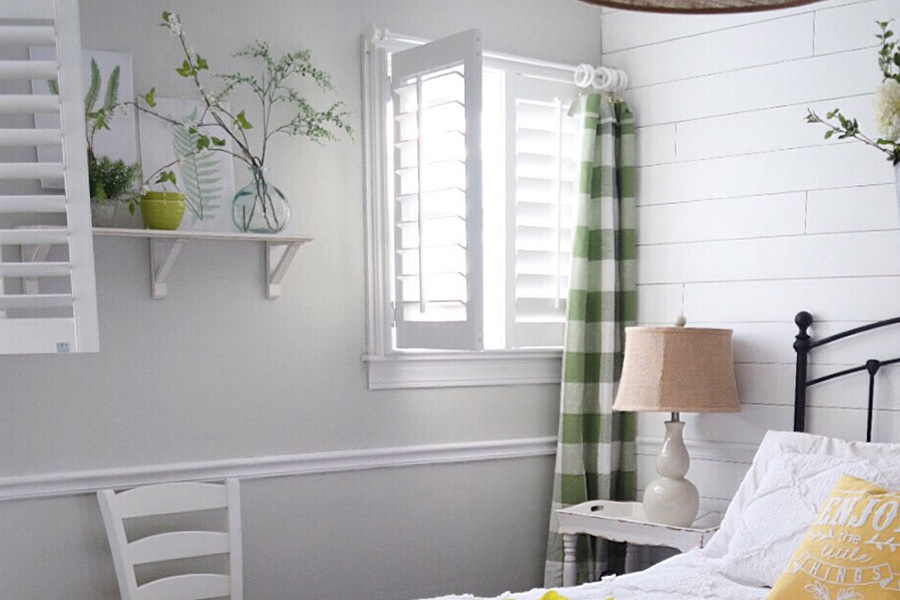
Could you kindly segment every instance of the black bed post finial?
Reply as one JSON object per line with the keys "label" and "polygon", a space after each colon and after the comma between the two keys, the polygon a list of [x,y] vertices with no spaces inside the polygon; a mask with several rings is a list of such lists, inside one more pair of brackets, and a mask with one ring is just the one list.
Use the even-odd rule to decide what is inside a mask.
{"label": "black bed post finial", "polygon": [[794,432],[805,432],[806,401],[807,369],[808,355],[810,348],[810,338],[808,330],[814,320],[810,312],[802,311],[795,316],[795,322],[799,330],[794,342],[793,347],[797,354],[796,367],[794,417]]}

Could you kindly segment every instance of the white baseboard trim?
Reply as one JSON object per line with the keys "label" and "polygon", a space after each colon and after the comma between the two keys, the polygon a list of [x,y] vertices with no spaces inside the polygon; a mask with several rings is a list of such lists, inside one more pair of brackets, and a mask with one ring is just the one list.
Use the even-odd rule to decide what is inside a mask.
{"label": "white baseboard trim", "polygon": [[[702,460],[750,464],[758,448],[758,444],[748,444],[729,442],[720,442],[693,440],[685,440],[689,455],[692,460]],[[636,454],[656,456],[662,444],[662,438],[638,437],[636,441]]]}
{"label": "white baseboard trim", "polygon": [[354,471],[384,468],[512,459],[555,455],[556,437],[542,437],[505,440],[383,448],[377,449],[282,455],[199,462],[192,462],[8,477],[0,478],[0,500],[28,499],[93,493],[101,489],[117,489],[170,481],[198,481],[222,479],[226,477],[249,479]]}

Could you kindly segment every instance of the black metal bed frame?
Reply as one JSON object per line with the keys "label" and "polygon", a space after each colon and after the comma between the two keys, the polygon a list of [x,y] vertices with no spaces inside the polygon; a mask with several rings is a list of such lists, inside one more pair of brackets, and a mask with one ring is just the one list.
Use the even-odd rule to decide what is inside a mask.
{"label": "black metal bed frame", "polygon": [[869,376],[868,389],[867,428],[866,442],[871,442],[874,407],[874,388],[875,376],[884,365],[900,364],[900,357],[887,360],[870,359],[861,365],[832,373],[813,379],[808,379],[807,370],[809,352],[813,349],[858,334],[900,323],[900,317],[880,321],[854,328],[817,340],[812,340],[807,331],[814,321],[810,312],[802,311],[796,315],[795,322],[799,329],[793,345],[797,355],[796,368],[794,418],[794,431],[801,432],[805,431],[806,417],[806,391],[810,386],[858,372],[867,371]]}

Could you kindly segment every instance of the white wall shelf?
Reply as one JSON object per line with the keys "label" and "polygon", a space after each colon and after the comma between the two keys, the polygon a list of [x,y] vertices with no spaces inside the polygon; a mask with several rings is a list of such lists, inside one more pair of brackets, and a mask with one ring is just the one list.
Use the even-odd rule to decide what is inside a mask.
{"label": "white wall shelf", "polygon": [[93,228],[93,234],[99,236],[148,238],[150,245],[150,269],[151,295],[154,300],[166,298],[168,277],[185,243],[191,241],[215,241],[260,242],[265,244],[267,272],[266,277],[266,298],[275,299],[280,297],[282,280],[299,248],[307,243],[313,239],[292,235],[190,231],[176,231],[141,229]]}

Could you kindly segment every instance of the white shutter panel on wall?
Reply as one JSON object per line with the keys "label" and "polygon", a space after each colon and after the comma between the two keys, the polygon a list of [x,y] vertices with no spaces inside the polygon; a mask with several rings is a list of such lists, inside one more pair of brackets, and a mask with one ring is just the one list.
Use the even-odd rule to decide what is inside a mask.
{"label": "white shutter panel on wall", "polygon": [[481,169],[481,32],[469,31],[391,55],[391,82],[394,124],[393,129],[394,152],[393,205],[394,216],[396,348],[480,350],[483,345]]}
{"label": "white shutter panel on wall", "polygon": [[[77,0],[1,0],[0,5],[0,127],[0,354],[91,352],[99,350],[94,266],[81,83],[80,29]],[[59,112],[61,125],[60,130],[35,130],[33,114]],[[62,163],[41,163],[36,160],[36,146],[62,146]],[[57,80],[60,96],[32,94],[32,80]],[[55,46],[55,60],[29,60],[28,46]],[[63,179],[64,193],[41,189],[40,179]]]}
{"label": "white shutter panel on wall", "polygon": [[514,285],[515,319],[511,344],[516,347],[541,346],[561,346],[563,341],[571,253],[573,208],[575,199],[577,170],[575,135],[575,120],[567,115],[576,92],[570,82],[565,83],[518,74],[508,87],[515,96],[515,264]]}

